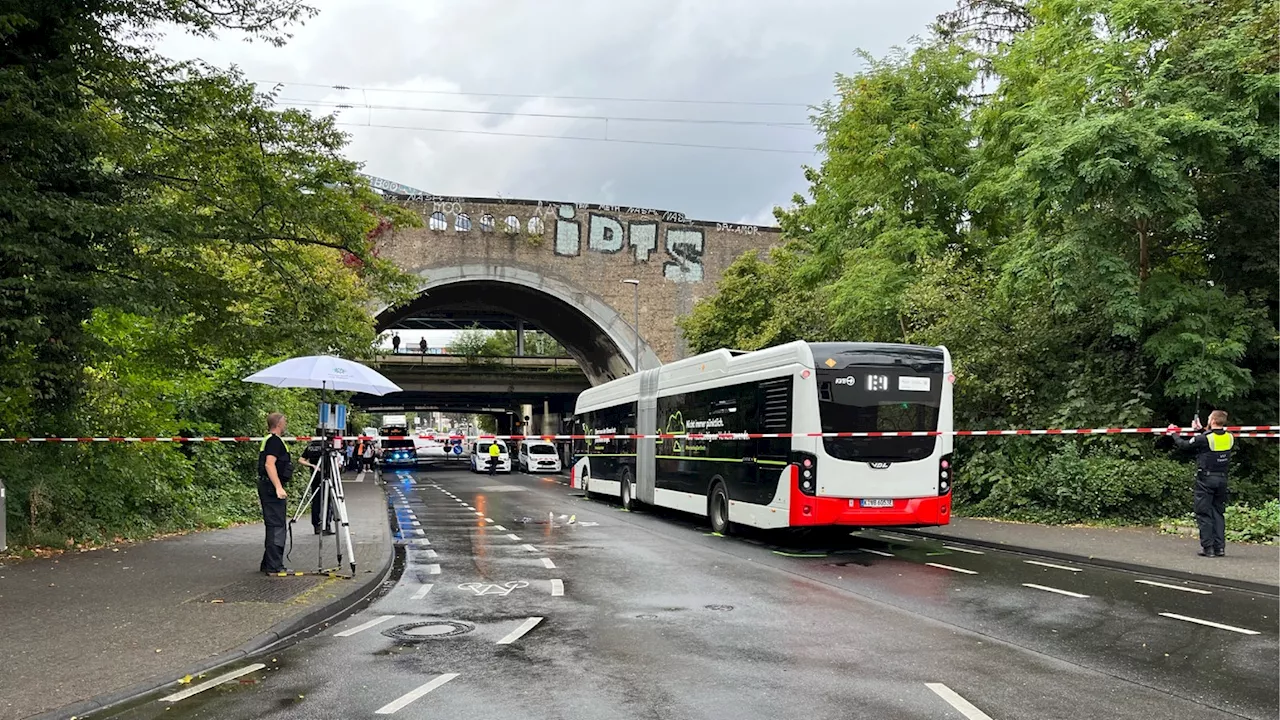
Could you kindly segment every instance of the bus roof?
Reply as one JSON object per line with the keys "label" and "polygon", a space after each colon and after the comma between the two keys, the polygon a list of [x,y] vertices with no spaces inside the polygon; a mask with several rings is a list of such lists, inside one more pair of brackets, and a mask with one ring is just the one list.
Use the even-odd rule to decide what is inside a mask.
{"label": "bus roof", "polygon": [[686,386],[701,385],[725,376],[762,372],[789,367],[815,369],[815,358],[826,358],[838,355],[873,356],[873,361],[890,363],[905,360],[950,360],[946,348],[890,343],[843,342],[814,343],[795,341],[754,351],[720,349],[682,359],[651,370],[623,377],[583,391],[578,397],[575,414],[612,406],[636,397],[639,393],[642,380],[657,375],[657,383],[666,393]]}

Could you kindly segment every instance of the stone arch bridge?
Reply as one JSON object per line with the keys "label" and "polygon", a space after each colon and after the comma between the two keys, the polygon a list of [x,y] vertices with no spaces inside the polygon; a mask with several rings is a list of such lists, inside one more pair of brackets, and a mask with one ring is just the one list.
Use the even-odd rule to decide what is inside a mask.
{"label": "stone arch bridge", "polygon": [[[745,252],[765,250],[779,241],[777,228],[693,220],[678,212],[626,206],[496,198],[448,197],[402,192],[382,187],[382,191],[423,216],[423,228],[398,229],[378,239],[378,253],[418,277],[418,296],[409,304],[377,311],[377,328],[410,327],[412,319],[505,315],[519,318],[557,339],[575,359],[592,385],[685,356],[686,348],[675,319],[691,311],[696,300],[713,292],[725,268]],[[635,357],[635,292],[639,297],[640,357]],[[639,280],[637,289],[623,280]]]}

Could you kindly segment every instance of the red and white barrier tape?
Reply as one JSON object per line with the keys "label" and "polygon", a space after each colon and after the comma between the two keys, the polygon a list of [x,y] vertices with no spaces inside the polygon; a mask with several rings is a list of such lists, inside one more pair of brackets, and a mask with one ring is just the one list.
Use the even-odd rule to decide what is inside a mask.
{"label": "red and white barrier tape", "polygon": [[[818,432],[796,433],[671,433],[637,434],[477,435],[361,435],[336,437],[351,440],[423,439],[440,440],[604,440],[669,439],[707,440],[782,439],[807,437],[836,438],[936,437],[941,436],[966,437],[999,436],[1076,435],[1166,434],[1167,428],[1139,428],[1026,429],[1022,430],[972,430],[893,432]],[[211,443],[260,442],[265,436],[205,437],[19,437],[0,438],[0,443]],[[1280,438],[1280,425],[1260,425],[1256,426],[1233,426],[1225,428],[1238,438]],[[282,440],[300,442],[324,439],[322,436],[284,436]],[[1198,432],[1190,428],[1179,428],[1179,434],[1188,435]]]}

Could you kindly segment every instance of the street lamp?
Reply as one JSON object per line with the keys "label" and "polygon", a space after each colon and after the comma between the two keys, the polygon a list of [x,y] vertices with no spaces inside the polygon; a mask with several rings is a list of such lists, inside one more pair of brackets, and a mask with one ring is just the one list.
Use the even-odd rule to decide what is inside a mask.
{"label": "street lamp", "polygon": [[635,372],[640,372],[640,346],[639,323],[639,298],[638,291],[640,283],[639,279],[627,279],[620,282],[632,285],[634,289],[634,326],[635,337],[634,354]]}

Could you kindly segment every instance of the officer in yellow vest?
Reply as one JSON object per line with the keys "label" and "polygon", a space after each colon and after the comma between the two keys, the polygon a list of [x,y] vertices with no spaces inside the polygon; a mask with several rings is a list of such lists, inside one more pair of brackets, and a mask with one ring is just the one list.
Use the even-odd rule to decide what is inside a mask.
{"label": "officer in yellow vest", "polygon": [[[1225,510],[1228,498],[1227,487],[1228,470],[1235,438],[1225,430],[1227,412],[1215,409],[1208,417],[1209,428],[1189,441],[1176,434],[1177,426],[1170,425],[1168,430],[1178,448],[1195,450],[1197,459],[1197,474],[1194,492],[1194,508],[1202,548],[1198,555],[1205,557],[1225,557]],[[1197,422],[1194,429],[1200,429]]]}
{"label": "officer in yellow vest", "polygon": [[495,475],[499,463],[500,449],[496,441],[494,441],[489,446],[488,452],[489,458],[489,462],[488,475]]}

